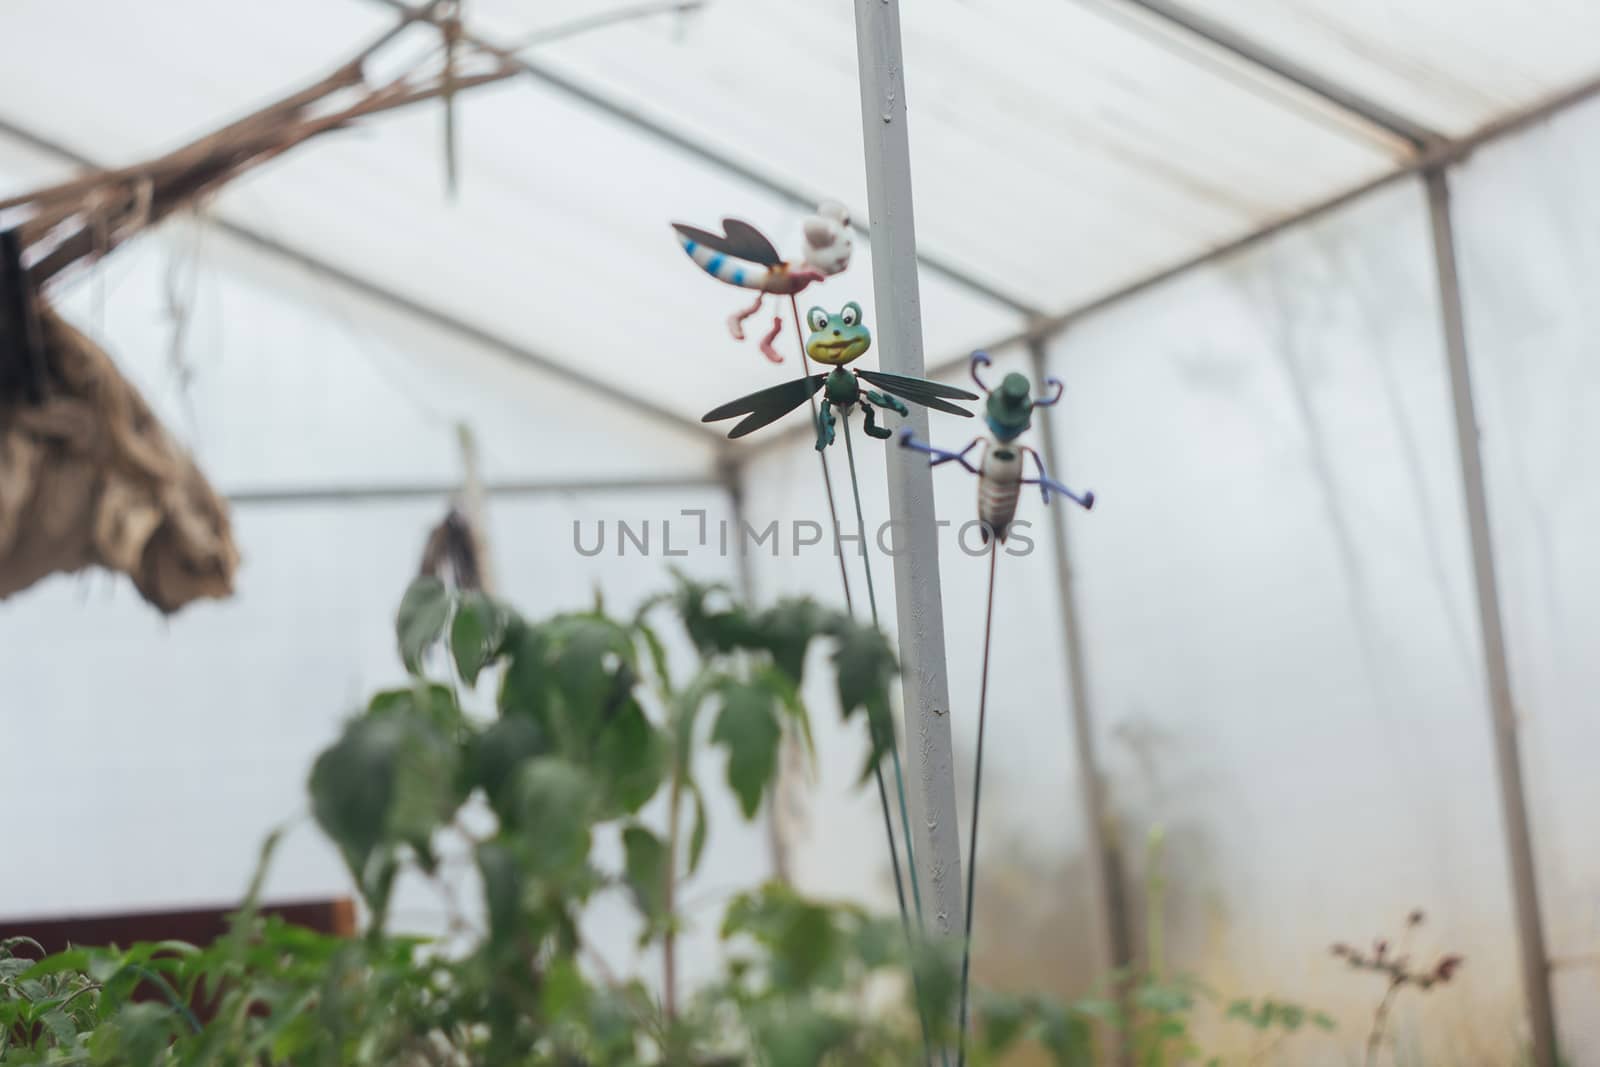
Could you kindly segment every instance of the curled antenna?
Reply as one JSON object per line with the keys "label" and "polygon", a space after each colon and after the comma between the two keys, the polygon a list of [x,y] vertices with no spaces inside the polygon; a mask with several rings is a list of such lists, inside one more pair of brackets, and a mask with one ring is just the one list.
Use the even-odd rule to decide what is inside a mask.
{"label": "curled antenna", "polygon": [[1062,397],[1064,390],[1064,382],[1054,377],[1047,377],[1044,384],[1047,388],[1054,387],[1054,395],[1046,399],[1037,398],[1032,401],[1033,407],[1045,407],[1055,405]]}
{"label": "curled antenna", "polygon": [[983,351],[975,351],[972,355],[970,361],[970,373],[973,380],[986,394],[990,392],[989,388],[979,375],[979,367],[988,366],[992,363],[991,357]]}

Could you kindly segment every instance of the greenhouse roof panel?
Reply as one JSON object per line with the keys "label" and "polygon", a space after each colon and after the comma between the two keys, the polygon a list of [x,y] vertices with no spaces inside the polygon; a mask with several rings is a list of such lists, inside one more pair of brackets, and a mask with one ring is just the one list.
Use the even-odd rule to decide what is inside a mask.
{"label": "greenhouse roof panel", "polygon": [[[720,325],[748,296],[704,279],[676,248],[668,222],[714,226],[724,214],[744,217],[793,250],[805,204],[835,196],[866,217],[860,106],[850,0],[723,2],[596,27],[612,9],[577,1],[471,0],[467,27],[474,40],[516,48],[534,71],[462,98],[457,194],[446,193],[442,107],[429,104],[322,139],[237,182],[211,206],[215,216],[294,261],[354,281],[531,366],[530,374],[577,379],[580,388],[710,444],[697,415],[715,402],[771,382],[774,369]],[[1383,115],[1448,138],[1479,129],[1600,73],[1583,46],[1600,30],[1593,6],[1538,0],[1512,14],[1495,4],[1240,0],[928,0],[906,9],[904,28],[919,246],[926,259],[921,299],[930,365],[1023,329],[1030,314],[1058,315],[1124,289],[1416,163],[1418,146]],[[0,72],[0,121],[101,165],[126,164],[180,144],[324,74],[394,24],[400,0],[286,0],[270,5],[178,0],[147,6],[101,0],[21,0],[4,15],[7,37],[28,42]],[[871,302],[869,242],[859,238],[853,270],[801,297],[807,303]],[[415,26],[391,47],[404,55],[438,47],[438,34]],[[577,19],[586,32],[548,38]]]}

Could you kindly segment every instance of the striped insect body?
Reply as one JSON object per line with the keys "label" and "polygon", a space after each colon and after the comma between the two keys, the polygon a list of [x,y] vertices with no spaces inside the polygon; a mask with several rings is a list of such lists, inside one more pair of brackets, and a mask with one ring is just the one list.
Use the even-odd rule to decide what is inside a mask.
{"label": "striped insect body", "polygon": [[986,544],[992,535],[1003,542],[1016,513],[1024,471],[1024,454],[1021,448],[991,442],[986,445],[979,467],[978,500],[978,515],[983,527],[983,537]]}
{"label": "striped insect body", "polygon": [[[1016,442],[1018,437],[1030,427],[1032,409],[1057,404],[1064,390],[1061,382],[1049,378],[1046,384],[1055,386],[1055,394],[1047,398],[1031,398],[1031,385],[1025,376],[1016,373],[1008,374],[997,389],[988,388],[978,371],[991,362],[987,355],[981,352],[973,354],[970,374],[986,395],[985,420],[993,436],[975,438],[958,452],[950,452],[916,440],[910,429],[901,430],[901,446],[928,454],[934,466],[954,461],[978,477],[978,512],[986,544],[992,537],[1003,542],[1015,519],[1021,488],[1025,485],[1038,485],[1046,505],[1052,492],[1067,497],[1086,509],[1093,508],[1094,494],[1088,491],[1081,495],[1049,477],[1038,451]],[[1027,477],[1026,462],[1030,456],[1037,469],[1037,477]],[[967,457],[979,445],[985,446],[976,465]]]}

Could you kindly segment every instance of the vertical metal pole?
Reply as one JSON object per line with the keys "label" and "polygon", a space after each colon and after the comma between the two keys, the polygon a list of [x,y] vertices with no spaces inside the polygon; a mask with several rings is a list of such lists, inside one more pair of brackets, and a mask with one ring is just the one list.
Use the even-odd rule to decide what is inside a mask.
{"label": "vertical metal pole", "polygon": [[[914,845],[926,914],[936,934],[960,936],[964,924],[961,869],[940,578],[931,471],[924,456],[890,447],[886,454],[905,723],[906,772]],[[856,0],[855,16],[880,364],[888,371],[922,377],[924,365],[898,0]],[[924,440],[927,436],[927,411],[915,405],[905,422]]]}
{"label": "vertical metal pole", "polygon": [[1557,1045],[1550,970],[1545,944],[1519,750],[1515,710],[1508,669],[1466,341],[1447,176],[1442,166],[1425,171],[1433,244],[1476,591],[1480,631],[1489,698],[1502,813],[1518,932],[1522,977],[1536,1067],[1557,1067]]}
{"label": "vertical metal pole", "polygon": [[[1097,970],[1107,974],[1132,962],[1132,945],[1121,866],[1107,804],[1103,778],[1100,773],[1073,580],[1065,507],[1057,506],[1049,516],[1060,613],[1064,632],[1065,660],[1080,798],[1087,837]],[[1042,452],[1055,477],[1062,478],[1060,456],[1052,426],[1041,425]],[[1029,353],[1035,381],[1042,382],[1048,376],[1045,341],[1036,339],[1029,342]]]}

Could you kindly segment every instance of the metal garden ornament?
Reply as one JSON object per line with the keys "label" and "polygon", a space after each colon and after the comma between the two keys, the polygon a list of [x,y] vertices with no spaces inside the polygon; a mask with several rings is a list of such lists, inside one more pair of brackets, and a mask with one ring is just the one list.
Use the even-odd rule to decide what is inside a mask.
{"label": "metal garden ornament", "polygon": [[[681,246],[697,266],[719,281],[758,292],[754,302],[728,318],[728,330],[735,340],[745,340],[744,322],[761,310],[768,295],[787,297],[800,348],[801,377],[728,403],[703,416],[706,423],[744,415],[728,436],[742,437],[809,403],[817,439],[818,458],[835,536],[839,538],[839,519],[825,449],[834,439],[837,412],[845,417],[845,438],[860,541],[865,546],[866,530],[848,420],[849,411],[860,406],[866,433],[881,440],[891,438],[892,430],[878,424],[876,409],[904,415],[909,411],[900,398],[969,417],[971,413],[947,402],[946,397],[977,400],[974,394],[914,378],[845,369],[872,346],[860,304],[848,303],[835,315],[813,307],[803,324],[796,295],[811,285],[846,270],[853,249],[848,214],[841,204],[827,201],[803,221],[804,247],[800,262],[784,261],[770,240],[748,223],[725,217],[720,235],[682,224],[673,224]],[[889,792],[881,765],[873,765],[901,918],[909,942],[914,936],[897,846]],[[921,926],[922,908],[899,746],[891,739],[889,746],[915,913]],[[761,352],[773,363],[784,362],[772,345],[783,327],[780,314],[760,342]],[[837,554],[842,590],[848,610],[855,616],[850,581],[842,540]],[[873,626],[880,625],[869,554],[862,555]],[[834,369],[827,374],[811,374],[811,359]],[[858,378],[880,387],[864,390]]]}
{"label": "metal garden ornament", "polygon": [[[1048,399],[1030,397],[1031,385],[1024,375],[1014,372],[1006,375],[998,389],[990,390],[978,371],[992,362],[988,355],[979,351],[971,357],[970,372],[975,382],[986,393],[985,420],[991,432],[991,439],[975,438],[958,452],[946,451],[915,440],[909,428],[902,431],[900,442],[902,446],[931,455],[933,467],[953,461],[979,477],[978,509],[986,543],[992,536],[1003,542],[1016,513],[1019,496],[1023,485],[1038,485],[1045,505],[1050,503],[1052,491],[1088,509],[1094,505],[1093,491],[1079,494],[1049,477],[1040,453],[1028,446],[1015,444],[1016,439],[1030,428],[1032,410],[1057,404],[1065,387],[1058,379],[1048,378],[1045,384],[1056,391]],[[1037,469],[1037,477],[1026,477],[1025,457],[1031,457]],[[966,457],[981,443],[984,447],[976,466]]]}
{"label": "metal garden ornament", "polygon": [[[985,619],[972,805],[972,822],[966,868],[965,935],[959,992],[958,1067],[964,1067],[966,1059],[966,1027],[976,876],[989,669],[992,639],[998,543],[1003,543],[1012,525],[1023,485],[1038,485],[1046,505],[1054,492],[1090,510],[1094,503],[1094,493],[1086,491],[1081,495],[1049,477],[1040,454],[1029,446],[1017,444],[1017,439],[1030,428],[1033,409],[1058,404],[1065,388],[1058,379],[1047,378],[1045,384],[1055,390],[1048,398],[1033,398],[1031,382],[1021,373],[1007,373],[996,390],[988,388],[979,371],[992,363],[987,353],[975,352],[969,361],[972,379],[986,394],[985,419],[992,437],[976,437],[957,453],[916,441],[909,427],[901,431],[900,445],[930,455],[932,467],[954,461],[978,477],[978,511],[986,545],[992,540]],[[1026,477],[1026,459],[1030,455],[1037,469],[1037,477]],[[976,465],[967,456],[982,443],[984,447]]]}
{"label": "metal garden ornament", "polygon": [[[893,436],[888,426],[879,426],[875,409],[908,415],[907,402],[968,418],[973,414],[950,400],[978,400],[977,394],[941,383],[877,371],[848,369],[848,365],[871,347],[871,334],[863,322],[861,305],[850,301],[835,315],[815,306],[805,316],[811,330],[804,349],[811,359],[834,368],[831,372],[808,375],[731,401],[708,412],[701,421],[714,422],[744,416],[727,435],[737,439],[764,427],[789,413],[822,391],[823,399],[815,421],[816,449],[820,452],[835,441],[836,413],[847,420],[852,409],[860,408],[865,433],[881,440]],[[862,389],[862,381],[879,389]]]}
{"label": "metal garden ornament", "polygon": [[[753,304],[729,317],[728,329],[735,340],[744,341],[744,321],[760,311],[768,295],[795,297],[813,283],[843,272],[848,267],[853,247],[848,211],[843,205],[829,200],[820,205],[816,213],[803,220],[804,248],[799,262],[784,261],[770,240],[751,225],[735,218],[724,218],[722,235],[680,223],[672,224],[681,245],[693,261],[714,278],[734,286],[758,291]],[[783,357],[771,346],[783,326],[780,314],[760,343],[761,352],[773,363],[783,362]]]}

